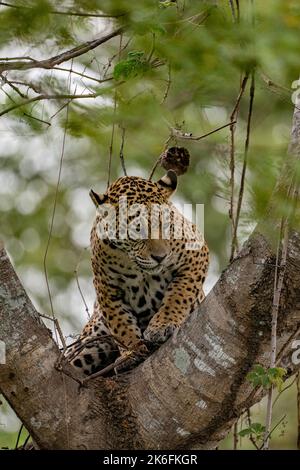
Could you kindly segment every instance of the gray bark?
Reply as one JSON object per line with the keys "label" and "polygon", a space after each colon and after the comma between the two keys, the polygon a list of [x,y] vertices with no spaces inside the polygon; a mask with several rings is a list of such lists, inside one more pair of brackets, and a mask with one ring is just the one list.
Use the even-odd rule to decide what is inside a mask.
{"label": "gray bark", "polygon": [[[261,393],[253,394],[253,388],[246,379],[246,374],[255,363],[267,364],[270,346],[270,330],[273,293],[275,255],[263,234],[256,232],[245,245],[239,255],[223,274],[215,287],[197,311],[193,313],[180,331],[147,360],[133,371],[115,378],[90,380],[85,388],[80,388],[76,381],[55,369],[55,363],[59,356],[59,351],[48,329],[44,326],[17,277],[3,247],[0,260],[0,338],[6,343],[7,363],[0,366],[0,390],[18,415],[40,448],[105,449],[140,448],[163,449],[214,448],[227,432],[232,424],[243,411],[261,398]],[[288,342],[290,335],[300,327],[300,235],[294,230],[289,239],[287,274],[281,299],[278,334],[279,349]]]}
{"label": "gray bark", "polygon": [[[237,257],[222,274],[217,284],[202,304],[189,318],[178,333],[142,364],[131,372],[112,378],[90,380],[85,388],[79,388],[76,381],[54,368],[59,355],[59,350],[25,292],[2,246],[0,256],[0,339],[6,343],[7,363],[0,366],[0,390],[22,421],[40,448],[57,449],[214,449],[243,411],[262,398],[262,391],[255,393],[245,376],[256,362],[268,366],[270,348],[271,316],[273,297],[275,250],[271,232],[267,227],[276,225],[276,216],[272,210],[246,243]],[[292,351],[289,347],[289,341],[300,325],[300,233],[292,229],[289,236],[287,266],[281,298],[278,322],[278,350],[287,345],[285,360],[293,373],[293,366],[290,362]],[[291,150],[294,157],[299,158],[300,113],[295,109]]]}

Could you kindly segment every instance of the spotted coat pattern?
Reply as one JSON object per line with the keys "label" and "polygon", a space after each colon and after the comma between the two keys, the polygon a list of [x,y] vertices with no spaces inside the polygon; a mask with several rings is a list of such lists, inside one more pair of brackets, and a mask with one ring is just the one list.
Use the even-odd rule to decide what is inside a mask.
{"label": "spotted coat pattern", "polygon": [[[193,250],[189,248],[189,235],[179,239],[174,237],[173,226],[185,223],[188,233],[195,229],[192,223],[186,220],[172,205],[169,198],[176,188],[177,180],[175,173],[169,170],[157,183],[132,176],[120,178],[110,186],[105,194],[101,196],[92,191],[91,196],[98,209],[91,233],[92,266],[94,278],[94,285],[97,297],[93,315],[83,330],[78,341],[68,349],[67,356],[70,362],[87,376],[105,367],[127,351],[136,351],[136,359],[148,351],[149,345],[162,343],[178,328],[204,296],[202,287],[206,276],[209,260],[208,248],[201,234],[197,231]],[[126,196],[128,209],[136,203],[143,204],[151,211],[153,204],[157,207],[166,206],[172,209],[170,240],[162,236],[161,228],[157,239],[150,236],[141,240],[104,238],[99,237],[98,225],[103,219],[98,210],[108,203],[114,207],[117,215],[120,208],[120,196]]]}

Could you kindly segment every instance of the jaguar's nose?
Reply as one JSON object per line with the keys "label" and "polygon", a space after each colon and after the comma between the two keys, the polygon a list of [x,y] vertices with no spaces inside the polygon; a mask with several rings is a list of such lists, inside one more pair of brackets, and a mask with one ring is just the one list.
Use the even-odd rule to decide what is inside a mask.
{"label": "jaguar's nose", "polygon": [[155,255],[151,254],[151,257],[156,261],[159,263],[161,263],[166,257],[166,255],[161,256],[157,255]]}

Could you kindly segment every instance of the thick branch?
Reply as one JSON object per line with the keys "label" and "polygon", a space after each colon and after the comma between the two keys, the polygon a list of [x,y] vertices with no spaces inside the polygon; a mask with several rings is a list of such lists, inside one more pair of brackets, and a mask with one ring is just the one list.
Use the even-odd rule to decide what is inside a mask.
{"label": "thick branch", "polygon": [[[246,380],[246,375],[256,362],[268,366],[270,348],[271,318],[276,255],[269,227],[274,228],[274,214],[271,210],[244,246],[240,253],[223,273],[220,279],[207,298],[175,335],[144,363],[130,373],[115,378],[97,379],[88,382],[88,387],[78,392],[77,383],[53,368],[58,356],[58,350],[23,289],[3,249],[0,254],[0,338],[7,344],[7,364],[0,366],[0,389],[41,448],[131,449],[144,448],[160,449],[215,448],[243,411],[259,400],[262,394],[254,393],[252,385]],[[291,352],[287,344],[300,327],[300,233],[294,230],[289,233],[286,264],[278,318],[278,351],[286,350],[285,359],[292,373]],[[298,158],[300,119],[296,108],[290,152]]]}
{"label": "thick branch", "polygon": [[[225,272],[206,300],[179,332],[144,363],[131,373],[112,379],[96,379],[78,393],[77,383],[54,369],[58,354],[57,348],[25,293],[3,249],[1,253],[0,276],[1,285],[0,306],[0,338],[7,344],[7,364],[0,367],[0,389],[41,448],[104,448],[108,449],[135,448],[213,448],[224,436],[235,419],[262,396],[253,394],[252,386],[246,381],[246,375],[254,363],[267,364],[270,340],[271,313],[275,255],[263,234],[255,233],[246,244],[239,256]],[[280,350],[300,324],[300,236],[295,231],[290,237],[285,279],[278,325],[278,345]]]}
{"label": "thick branch", "polygon": [[[254,393],[253,388],[246,379],[247,374],[256,362],[269,367],[274,277],[276,258],[276,247],[273,240],[279,218],[274,206],[277,194],[293,182],[300,146],[300,108],[296,102],[293,120],[292,135],[287,163],[273,197],[269,212],[232,263],[223,273],[220,279],[205,301],[188,320],[179,333],[130,376],[128,394],[135,412],[137,429],[145,446],[155,448],[215,448],[242,412],[260,399],[263,393]],[[285,351],[284,360],[291,374],[296,368],[291,362],[292,351],[289,342],[299,330],[300,322],[300,233],[291,229],[288,240],[286,265],[278,315],[277,338],[278,351]]]}
{"label": "thick branch", "polygon": [[[94,388],[78,390],[78,383],[55,369],[54,365],[59,357],[59,351],[51,336],[51,332],[42,324],[38,314],[24,290],[1,244],[0,249],[0,340],[5,343],[6,353],[6,364],[0,364],[0,391],[6,398],[26,427],[39,447],[51,449],[58,448],[63,449],[71,448],[78,449],[103,447],[108,446],[104,424],[107,420],[106,413],[101,405],[98,392],[96,398]],[[95,428],[98,434],[95,447]]]}
{"label": "thick branch", "polygon": [[[214,448],[224,436],[238,416],[246,409],[261,398],[261,394],[252,395],[253,388],[246,379],[247,373],[255,363],[268,364],[270,345],[270,337],[275,255],[263,234],[255,233],[246,244],[236,259],[223,274],[215,287],[201,306],[189,319],[179,333],[130,376],[128,393],[137,418],[137,427],[143,441],[148,448]],[[300,235],[294,232],[289,240],[289,256],[287,262],[287,274],[283,290],[278,327],[278,342],[279,350],[287,342],[290,336],[300,325]],[[288,357],[293,352],[288,348]]]}

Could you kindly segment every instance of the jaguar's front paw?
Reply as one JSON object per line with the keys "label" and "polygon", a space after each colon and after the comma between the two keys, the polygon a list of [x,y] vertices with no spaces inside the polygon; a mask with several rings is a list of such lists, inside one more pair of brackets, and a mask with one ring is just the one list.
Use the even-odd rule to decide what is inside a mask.
{"label": "jaguar's front paw", "polygon": [[160,325],[158,324],[151,324],[151,322],[145,331],[144,334],[145,341],[146,340],[153,343],[162,343],[166,341],[178,328],[178,326],[172,323]]}

